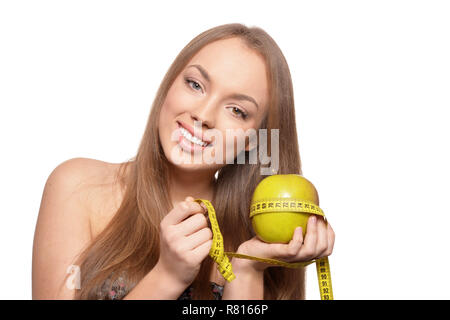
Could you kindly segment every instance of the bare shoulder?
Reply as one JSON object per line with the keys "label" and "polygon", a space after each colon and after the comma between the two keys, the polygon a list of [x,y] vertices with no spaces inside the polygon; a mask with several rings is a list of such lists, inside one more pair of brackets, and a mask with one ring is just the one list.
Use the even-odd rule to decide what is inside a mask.
{"label": "bare shoulder", "polygon": [[[79,204],[84,208],[89,209],[89,205],[86,201],[88,198],[88,189],[97,184],[101,181],[101,176],[103,176],[106,168],[100,161],[87,158],[74,158],[65,161],[56,166],[54,170],[50,174],[45,185],[44,192],[44,196],[49,196],[50,192],[53,199],[55,194],[64,196],[65,200],[70,200]],[[84,215],[88,216],[88,210],[84,211],[83,210]]]}
{"label": "bare shoulder", "polygon": [[91,235],[93,239],[104,229],[119,208],[123,198],[124,190],[118,179],[118,171],[120,167],[120,163],[112,163],[90,159],[83,159],[79,161],[88,161],[90,167],[85,174],[84,186],[83,189],[82,196],[86,204],[89,208],[89,215],[91,227]]}
{"label": "bare shoulder", "polygon": [[117,178],[120,163],[111,163],[89,158],[73,158],[62,163],[55,169],[68,179],[72,180],[72,186],[74,191],[78,193],[79,200],[85,208],[89,219],[92,239],[94,238],[103,230],[119,207],[121,203],[124,191]]}
{"label": "bare shoulder", "polygon": [[114,164],[94,159],[88,158],[73,158],[63,162],[56,167],[51,174],[51,175],[63,173],[66,177],[71,178],[78,180],[85,180],[87,179],[92,180],[92,179],[96,180],[103,175],[110,171]]}
{"label": "bare shoulder", "polygon": [[58,183],[59,187],[67,188],[71,190],[72,195],[77,196],[77,200],[86,208],[86,213],[91,218],[91,214],[96,214],[100,210],[99,205],[107,206],[111,201],[115,202],[112,196],[117,195],[119,185],[115,180],[119,164],[110,163],[94,159],[86,158],[73,158],[63,162],[56,167],[50,175],[47,183]]}
{"label": "bare shoulder", "polygon": [[71,299],[74,291],[62,286],[68,268],[73,264],[77,257],[93,240],[93,227],[97,226],[100,202],[104,208],[109,203],[116,203],[112,191],[114,188],[114,178],[118,165],[87,158],[74,158],[61,163],[50,173],[45,184],[38,216],[33,243],[33,299]]}

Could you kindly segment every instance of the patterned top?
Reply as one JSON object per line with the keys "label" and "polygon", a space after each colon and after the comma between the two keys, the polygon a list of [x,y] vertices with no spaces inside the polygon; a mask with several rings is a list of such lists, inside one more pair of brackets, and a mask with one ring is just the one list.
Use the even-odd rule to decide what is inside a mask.
{"label": "patterned top", "polygon": [[111,276],[109,276],[103,284],[101,288],[97,293],[97,294],[99,298],[97,299],[101,300],[107,295],[109,299],[114,300],[119,300],[123,298],[128,292],[126,288],[125,282],[123,276],[118,277],[112,284],[111,281]]}
{"label": "patterned top", "polygon": [[[107,279],[98,293],[99,299],[100,301],[105,295],[107,293],[108,298],[112,300],[120,300],[128,293],[123,276],[119,276],[112,284],[111,281],[111,276]],[[210,283],[213,295],[215,300],[222,300],[223,291],[224,287],[215,283],[211,281]],[[187,287],[183,293],[179,296],[177,300],[192,300],[192,293],[193,289],[192,285]]]}
{"label": "patterned top", "polygon": [[[222,300],[223,290],[224,287],[215,283],[216,282],[210,282],[211,287],[213,295],[214,295],[214,300]],[[189,286],[180,296],[177,300],[192,300],[192,296],[193,288],[192,286]]]}

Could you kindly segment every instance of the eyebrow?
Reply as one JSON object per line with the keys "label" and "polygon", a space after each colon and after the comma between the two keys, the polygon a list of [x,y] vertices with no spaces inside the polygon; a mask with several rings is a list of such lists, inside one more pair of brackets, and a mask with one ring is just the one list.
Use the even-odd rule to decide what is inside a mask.
{"label": "eyebrow", "polygon": [[[250,96],[243,94],[239,93],[235,93],[231,95],[230,98],[238,100],[245,100],[254,103],[257,109],[259,108],[259,107],[255,99]],[[197,69],[206,80],[209,84],[211,81],[211,79],[208,73],[201,65],[195,64],[194,65],[190,65],[186,68],[193,67],[197,68]]]}

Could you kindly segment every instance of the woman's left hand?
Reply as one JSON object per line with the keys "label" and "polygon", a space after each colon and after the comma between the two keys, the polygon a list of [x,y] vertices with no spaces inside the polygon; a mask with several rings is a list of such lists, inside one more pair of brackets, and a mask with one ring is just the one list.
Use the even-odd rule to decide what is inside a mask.
{"label": "woman's left hand", "polygon": [[[237,251],[239,253],[256,257],[274,259],[289,262],[305,262],[331,255],[334,246],[335,234],[329,223],[325,222],[323,217],[312,214],[309,218],[307,228],[307,232],[303,242],[303,239],[301,227],[297,227],[295,231],[292,239],[288,244],[278,243],[267,243],[262,241],[256,236],[245,242],[240,245]],[[266,268],[273,265],[253,260],[239,259],[233,259],[233,266],[236,265],[241,268],[257,271],[262,271]]]}

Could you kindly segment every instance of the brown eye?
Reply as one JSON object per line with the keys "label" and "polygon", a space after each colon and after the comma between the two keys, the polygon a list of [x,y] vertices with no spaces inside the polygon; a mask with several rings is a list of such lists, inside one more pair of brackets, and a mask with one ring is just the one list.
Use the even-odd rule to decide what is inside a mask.
{"label": "brown eye", "polygon": [[[231,107],[232,110],[234,114],[243,119],[246,119],[248,115],[246,114],[248,113],[246,113],[240,109],[236,107]],[[234,113],[235,110],[236,112],[237,110],[238,114]]]}

